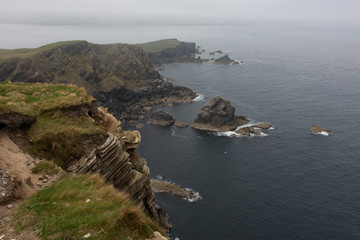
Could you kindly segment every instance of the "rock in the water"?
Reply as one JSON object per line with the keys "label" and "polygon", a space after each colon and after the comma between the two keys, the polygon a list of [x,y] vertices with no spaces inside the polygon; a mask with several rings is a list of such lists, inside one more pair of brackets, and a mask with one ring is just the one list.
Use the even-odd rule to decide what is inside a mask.
{"label": "rock in the water", "polygon": [[239,64],[239,62],[232,59],[229,59],[231,58],[227,55],[225,55],[219,58],[214,61],[215,64],[225,64],[223,65],[232,64]]}
{"label": "rock in the water", "polygon": [[246,136],[250,136],[252,134],[256,135],[260,135],[261,133],[261,131],[253,126],[248,126],[250,127],[246,127],[235,130],[235,133]]}
{"label": "rock in the water", "polygon": [[259,128],[266,130],[271,129],[269,128],[273,128],[272,124],[268,123],[261,123],[253,125],[252,126],[252,127]]}
{"label": "rock in the water", "polygon": [[180,121],[175,121],[175,126],[182,128],[187,127],[188,127],[188,124],[184,122]]}
{"label": "rock in the water", "polygon": [[314,134],[330,135],[334,135],[333,134],[330,130],[325,129],[313,124],[310,128],[310,132]]}
{"label": "rock in the water", "polygon": [[151,115],[150,121],[149,119],[148,124],[159,125],[166,126],[170,126],[174,124],[175,120],[169,113],[159,110],[155,112]]}
{"label": "rock in the water", "polygon": [[220,96],[216,96],[205,104],[201,109],[196,118],[193,122],[191,126],[196,129],[214,131],[221,132],[234,130],[238,126],[242,125],[248,122],[247,118],[240,116],[235,116],[234,111],[235,113],[235,109],[230,103],[230,101],[223,100]]}

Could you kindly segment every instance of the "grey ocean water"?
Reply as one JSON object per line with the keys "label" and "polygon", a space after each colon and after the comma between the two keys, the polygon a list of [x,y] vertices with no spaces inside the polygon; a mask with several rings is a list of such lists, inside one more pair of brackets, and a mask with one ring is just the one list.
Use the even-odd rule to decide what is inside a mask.
{"label": "grey ocean water", "polygon": [[[277,239],[360,239],[360,58],[359,31],[342,28],[337,29],[306,26],[273,25],[269,26],[246,25],[238,26],[197,27],[197,31],[190,32],[187,37],[194,40],[208,52],[220,49],[229,54],[231,58],[244,61],[244,65],[220,66],[211,63],[193,64],[168,64],[160,74],[175,79],[175,84],[187,86],[205,97],[203,101],[160,108],[169,112],[177,119],[191,123],[202,105],[217,94],[231,101],[238,115],[244,115],[255,121],[268,121],[276,127],[267,136],[234,138],[216,136],[189,128],[163,127],[146,125],[141,129],[142,143],[139,150],[150,166],[152,178],[158,176],[199,192],[204,199],[197,202],[187,202],[179,198],[157,193],[157,201],[167,212],[173,225],[171,236],[180,240]],[[310,124],[316,124],[334,131],[334,135],[329,137],[309,134]]]}

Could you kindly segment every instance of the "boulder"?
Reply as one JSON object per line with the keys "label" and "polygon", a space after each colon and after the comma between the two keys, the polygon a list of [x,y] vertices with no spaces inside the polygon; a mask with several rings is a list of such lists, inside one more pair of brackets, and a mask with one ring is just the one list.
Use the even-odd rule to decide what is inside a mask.
{"label": "boulder", "polygon": [[187,127],[188,127],[188,124],[184,122],[180,121],[175,121],[175,126],[182,128]]}
{"label": "boulder", "polygon": [[159,110],[155,112],[151,115],[150,121],[149,119],[148,124],[159,125],[165,126],[169,126],[173,125],[175,121],[174,117],[169,114],[169,113]]}
{"label": "boulder", "polygon": [[332,135],[334,134],[329,130],[325,129],[313,124],[310,128],[310,132],[314,134]]}
{"label": "boulder", "polygon": [[216,96],[206,103],[201,109],[196,118],[191,125],[194,128],[202,130],[214,131],[221,132],[234,130],[238,126],[242,125],[248,122],[247,118],[240,116],[235,116],[234,111],[235,113],[235,108],[231,105],[229,101],[223,99],[219,96]]}

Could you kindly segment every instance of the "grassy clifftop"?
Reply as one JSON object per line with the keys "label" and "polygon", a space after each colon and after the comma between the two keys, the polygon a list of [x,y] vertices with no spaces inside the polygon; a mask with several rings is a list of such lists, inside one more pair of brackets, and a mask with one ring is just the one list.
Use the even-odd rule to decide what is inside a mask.
{"label": "grassy clifftop", "polygon": [[154,232],[160,230],[159,226],[146,216],[141,209],[128,200],[128,196],[121,193],[108,184],[98,175],[83,175],[79,176],[67,176],[47,188],[40,191],[24,203],[19,209],[16,216],[15,221],[18,231],[27,230],[35,231],[37,235],[43,239],[81,239],[87,236],[87,239],[148,239],[152,237]]}
{"label": "grassy clifftop", "polygon": [[159,76],[145,52],[141,48],[134,45],[124,44],[119,43],[113,44],[94,44],[84,41],[70,41],[66,42],[59,42],[32,49],[28,49],[0,50],[0,81],[25,82],[67,83],[83,87],[92,94],[98,91],[109,91],[114,88],[123,85],[134,88],[146,83],[151,79],[157,79]]}
{"label": "grassy clifftop", "polygon": [[29,128],[26,132],[26,138],[30,141],[29,150],[34,156],[51,160],[63,167],[73,160],[81,156],[86,150],[87,144],[97,144],[105,139],[107,134],[104,128],[93,120],[88,114],[94,104],[95,100],[92,96],[88,95],[84,89],[71,85],[34,84],[22,83],[0,83],[0,122],[4,127],[9,126],[20,127],[30,115],[31,121],[26,120],[26,124]]}
{"label": "grassy clifftop", "polygon": [[173,48],[177,47],[180,43],[181,42],[176,39],[165,39],[161,40],[155,41],[139,44],[135,44],[138,46],[144,49],[145,52],[150,53],[157,53],[169,48]]}
{"label": "grassy clifftop", "polygon": [[26,115],[37,116],[44,112],[76,105],[85,104],[91,104],[91,102],[96,100],[92,96],[88,95],[83,88],[79,88],[73,85],[67,85],[63,84],[59,85],[45,84],[10,83],[0,82],[0,114],[5,113],[14,112]]}

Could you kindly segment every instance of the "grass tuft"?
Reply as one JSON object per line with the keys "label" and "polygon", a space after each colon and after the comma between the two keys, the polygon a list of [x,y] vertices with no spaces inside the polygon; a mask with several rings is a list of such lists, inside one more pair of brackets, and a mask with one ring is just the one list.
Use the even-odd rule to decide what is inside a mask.
{"label": "grass tuft", "polygon": [[59,172],[58,166],[53,163],[53,162],[44,160],[46,161],[42,161],[37,164],[36,165],[36,166],[31,169],[31,172],[34,174],[40,174],[53,175]]}
{"label": "grass tuft", "polygon": [[[90,233],[91,235],[90,239],[146,239],[151,237],[154,231],[160,231],[159,226],[146,216],[143,211],[128,200],[128,196],[116,190],[113,186],[106,184],[104,180],[99,175],[80,175],[76,176],[66,176],[54,183],[50,186],[40,191],[22,204],[17,211],[15,218],[15,223],[17,232],[24,230],[34,230],[41,239],[81,239],[85,234]],[[90,198],[90,202],[85,201]]]}

